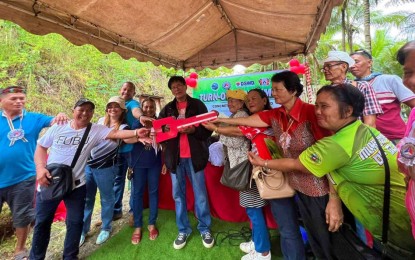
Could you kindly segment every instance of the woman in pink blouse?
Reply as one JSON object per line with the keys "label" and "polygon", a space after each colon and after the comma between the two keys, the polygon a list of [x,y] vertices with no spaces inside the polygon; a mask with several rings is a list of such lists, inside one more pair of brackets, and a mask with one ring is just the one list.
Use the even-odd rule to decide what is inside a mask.
{"label": "woman in pink blouse", "polygon": [[[398,145],[400,152],[398,159],[399,168],[408,176],[408,188],[405,201],[406,202],[406,206],[410,216],[412,224],[412,233],[415,239],[415,168],[414,164],[415,160],[414,155],[415,157],[415,109],[412,109],[407,124],[405,136]],[[415,41],[411,41],[404,45],[398,52],[397,56],[398,62],[403,66],[404,72],[403,81],[404,85],[413,91],[415,91]]]}

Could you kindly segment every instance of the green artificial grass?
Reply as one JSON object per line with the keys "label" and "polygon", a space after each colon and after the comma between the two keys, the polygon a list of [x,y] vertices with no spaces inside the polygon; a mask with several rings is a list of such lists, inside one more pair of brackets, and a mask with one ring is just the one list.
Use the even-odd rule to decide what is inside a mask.
{"label": "green artificial grass", "polygon": [[[137,245],[132,245],[130,241],[134,228],[126,226],[118,233],[112,237],[96,251],[92,252],[88,259],[129,259],[141,259],[145,260],[160,259],[178,259],[183,260],[206,259],[222,260],[233,259],[240,259],[244,254],[239,248],[240,243],[248,240],[250,235],[249,223],[237,223],[227,222],[214,218],[212,220],[212,232],[215,237],[215,246],[210,249],[205,248],[202,243],[201,237],[196,227],[197,223],[193,213],[189,213],[189,217],[193,231],[187,242],[186,246],[180,250],[173,249],[173,242],[176,237],[178,232],[175,222],[175,212],[168,210],[159,210],[157,225],[160,235],[155,241],[151,241],[148,237],[149,233],[147,229],[148,209],[144,210],[144,223],[141,243]],[[272,259],[282,259],[281,251],[279,245],[279,237],[276,230],[270,230],[271,238],[271,243]]]}

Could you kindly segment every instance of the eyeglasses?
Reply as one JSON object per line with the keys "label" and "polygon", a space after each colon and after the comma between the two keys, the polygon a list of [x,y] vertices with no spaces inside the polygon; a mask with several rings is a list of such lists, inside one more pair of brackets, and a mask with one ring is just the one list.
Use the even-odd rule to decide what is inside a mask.
{"label": "eyeglasses", "polygon": [[16,93],[22,93],[26,94],[26,89],[22,87],[16,86],[12,86],[1,90],[0,91],[1,94]]}
{"label": "eyeglasses", "polygon": [[332,67],[337,66],[343,64],[343,62],[338,62],[340,63],[330,64],[325,64],[321,70],[323,72],[326,70],[331,70]]}
{"label": "eyeglasses", "polygon": [[357,54],[365,56],[371,60],[372,60],[372,55],[368,52],[366,50],[360,49],[358,50],[357,50],[349,55],[352,55],[350,56]]}

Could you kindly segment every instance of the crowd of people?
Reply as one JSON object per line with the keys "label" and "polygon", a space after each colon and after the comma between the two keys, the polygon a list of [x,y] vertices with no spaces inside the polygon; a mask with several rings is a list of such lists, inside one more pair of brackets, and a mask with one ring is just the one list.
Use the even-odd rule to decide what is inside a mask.
{"label": "crowd of people", "polygon": [[[188,95],[186,81],[182,76],[172,76],[167,83],[175,99],[165,105],[157,116],[155,100],[148,98],[139,103],[134,98],[136,91],[133,82],[124,82],[118,96],[111,97],[106,105],[105,114],[96,124],[91,122],[96,106],[90,99],[81,98],[74,104],[71,118],[61,112],[55,117],[25,111],[26,87],[10,86],[0,89],[1,116],[0,121],[0,144],[4,151],[0,159],[0,210],[5,201],[10,207],[17,240],[14,259],[44,259],[48,248],[53,217],[59,204],[64,200],[67,211],[63,259],[77,259],[79,249],[88,237],[96,194],[99,189],[101,208],[101,229],[95,244],[102,244],[111,237],[112,221],[122,217],[123,207],[122,203],[126,179],[131,179],[132,186],[129,207],[133,229],[130,242],[136,246],[142,241],[143,226],[144,192],[147,188],[149,196],[148,238],[155,241],[159,235],[157,225],[160,174],[170,171],[178,232],[173,242],[174,249],[184,249],[192,230],[187,212],[186,191],[186,179],[194,190],[194,205],[197,227],[204,247],[213,248],[215,241],[211,229],[212,224],[204,173],[209,157],[208,140],[214,132],[219,135],[231,168],[248,159],[253,166],[282,171],[295,192],[295,197],[268,199],[262,198],[255,183],[245,190],[239,192],[240,206],[244,207],[252,225],[251,240],[240,244],[240,250],[246,254],[241,259],[271,259],[271,244],[263,209],[268,204],[281,234],[281,248],[284,259],[306,259],[306,251],[300,231],[300,224],[305,227],[312,254],[318,259],[344,259],[351,257],[341,249],[343,241],[339,231],[344,223],[363,228],[373,236],[372,250],[392,259],[408,259],[415,256],[415,109],[411,111],[407,125],[401,117],[401,103],[415,107],[415,40],[403,46],[396,55],[404,70],[403,81],[397,75],[387,75],[372,71],[372,55],[363,49],[350,54],[340,51],[330,51],[321,68],[329,84],[318,90],[315,105],[303,102],[300,98],[304,88],[298,76],[289,70],[280,72],[271,77],[271,93],[279,107],[271,108],[269,99],[262,89],[253,89],[247,92],[241,89],[228,90],[226,94],[230,116],[195,126],[180,128],[176,137],[157,143],[151,129],[153,120],[170,117],[180,120],[208,112],[203,102]],[[72,166],[72,189],[60,198],[47,199],[43,192],[55,182],[48,167],[53,164]],[[276,160],[267,147],[266,142],[274,142],[281,156]],[[25,247],[30,228],[34,221],[33,236],[30,252]],[[385,224],[385,205],[389,205],[388,220]],[[349,71],[357,78],[350,80],[346,77]],[[39,139],[40,131],[49,126],[45,134]],[[167,124],[162,130],[167,133],[170,129]],[[386,192],[389,196],[389,204],[385,203]]]}

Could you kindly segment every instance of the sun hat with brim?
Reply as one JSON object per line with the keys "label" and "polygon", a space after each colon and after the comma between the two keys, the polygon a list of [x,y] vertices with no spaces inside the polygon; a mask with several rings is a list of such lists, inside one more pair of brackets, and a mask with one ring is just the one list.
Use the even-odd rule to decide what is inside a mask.
{"label": "sun hat with brim", "polygon": [[245,91],[238,89],[236,90],[227,90],[226,95],[226,99],[227,99],[231,98],[240,100],[245,101],[247,96],[247,93]]}
{"label": "sun hat with brim", "polygon": [[95,104],[90,100],[86,98],[81,98],[75,103],[74,108],[75,108],[79,106],[81,106],[85,104],[91,104],[93,109],[95,109]]}
{"label": "sun hat with brim", "polygon": [[122,98],[118,96],[114,96],[112,97],[108,100],[108,101],[106,105],[107,106],[111,103],[117,103],[120,107],[122,109],[126,110],[125,100]]}
{"label": "sun hat with brim", "polygon": [[324,63],[331,62],[336,62],[334,61],[340,62],[344,62],[348,64],[349,66],[350,67],[354,65],[355,63],[355,61],[350,57],[348,53],[341,51],[329,51],[328,53],[328,57],[323,61]]}

